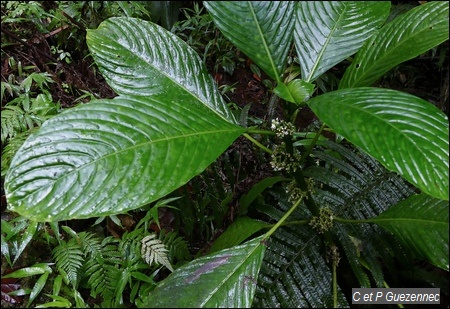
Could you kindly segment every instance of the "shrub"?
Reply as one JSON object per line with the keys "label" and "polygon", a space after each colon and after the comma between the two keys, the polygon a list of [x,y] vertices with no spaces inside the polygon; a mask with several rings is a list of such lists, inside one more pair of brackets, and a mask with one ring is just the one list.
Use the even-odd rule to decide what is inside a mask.
{"label": "shrub", "polygon": [[[156,24],[133,18],[110,18],[86,34],[89,48],[104,77],[119,96],[110,100],[102,99],[67,111],[46,121],[40,129],[29,137],[13,159],[5,184],[10,209],[37,221],[55,221],[117,214],[142,207],[167,195],[204,170],[240,136],[244,136],[270,155],[278,177],[265,179],[253,187],[241,201],[241,216],[217,239],[212,252],[178,268],[149,293],[143,293],[137,301],[138,306],[189,307],[310,306],[348,306],[348,300],[337,278],[340,265],[348,265],[360,287],[385,287],[385,271],[394,271],[396,259],[411,266],[414,259],[424,260],[448,272],[448,118],[428,101],[400,91],[371,87],[374,82],[395,66],[448,40],[448,5],[443,2],[432,2],[421,5],[387,22],[390,6],[388,2],[272,2],[204,2],[219,30],[276,83],[272,103],[280,102],[285,111],[286,119],[274,119],[260,128],[239,125],[239,116],[229,109],[198,55],[179,38]],[[317,95],[314,83],[320,76],[346,59],[352,60],[335,90]],[[296,116],[307,105],[323,123],[316,132],[296,132]],[[284,72],[297,61],[300,67],[302,78],[286,79]],[[331,130],[346,141],[332,141],[321,138],[325,129]],[[272,186],[264,201],[257,200],[261,193]],[[289,53],[294,45],[295,56]]]}

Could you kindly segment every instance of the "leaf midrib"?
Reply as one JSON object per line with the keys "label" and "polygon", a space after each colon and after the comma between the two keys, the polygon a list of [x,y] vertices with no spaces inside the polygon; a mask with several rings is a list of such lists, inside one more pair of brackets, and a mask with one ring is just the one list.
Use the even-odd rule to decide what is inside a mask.
{"label": "leaf midrib", "polygon": [[340,24],[341,20],[347,9],[348,4],[344,3],[344,9],[342,13],[339,17],[337,21],[332,28],[329,35],[328,35],[326,40],[321,49],[321,50],[318,55],[317,60],[314,64],[311,70],[311,72],[306,79],[306,82],[310,82],[310,81],[316,70],[319,65],[319,63],[323,56],[327,47],[328,47],[329,41],[331,40],[332,36],[337,29],[338,28],[338,24]]}
{"label": "leaf midrib", "polygon": [[[144,145],[148,145],[165,141],[191,137],[224,132],[229,133],[234,130],[226,129],[228,130],[222,129],[224,130],[217,130],[205,132],[199,132],[187,134],[178,135],[167,138],[164,138],[134,145],[106,155],[95,159],[86,164],[78,166],[69,172],[64,173],[61,177],[56,178],[51,181],[49,185],[52,185],[59,180],[63,178],[73,174],[89,166],[99,162],[106,159],[111,156],[119,154],[133,149],[134,148],[142,147]],[[49,186],[44,186],[46,187],[41,187],[33,192],[34,194]],[[23,186],[19,186],[13,190],[18,190]],[[238,131],[239,127],[236,127],[235,131]],[[20,163],[23,164],[28,161],[24,161]],[[22,184],[26,186],[26,183]],[[43,157],[41,156],[35,156],[38,157]]]}
{"label": "leaf midrib", "polygon": [[[346,105],[343,103],[336,102],[335,104],[338,105],[340,104],[346,108],[354,109],[354,110],[362,112],[369,116],[381,121],[383,123],[387,123],[392,129],[393,130],[402,134],[408,142],[408,143],[414,147],[411,148],[416,149],[416,150],[430,165],[434,167],[430,158],[423,153],[420,148],[416,147],[416,145],[414,142],[408,135],[404,134],[402,130],[400,130],[394,125],[395,123],[390,122],[386,120],[386,119],[368,111],[363,108],[357,108],[356,106],[352,105]],[[377,147],[377,151],[379,154],[379,151]]]}
{"label": "leaf midrib", "polygon": [[394,217],[388,218],[379,217],[372,219],[367,219],[375,223],[385,222],[389,223],[393,222],[397,223],[398,222],[407,222],[413,224],[413,223],[428,224],[447,226],[448,226],[449,222],[447,221],[433,221],[429,219],[414,218],[400,217]]}
{"label": "leaf midrib", "polygon": [[[125,50],[135,56],[139,59],[144,63],[148,64],[152,68],[159,73],[164,76],[174,84],[182,89],[187,93],[194,98],[194,100],[201,103],[201,105],[205,106],[227,122],[235,124],[223,115],[209,105],[204,103],[197,95],[187,89],[184,85],[180,83],[174,78],[167,73],[146,60],[142,57],[142,53],[137,54],[132,52],[130,46],[126,46],[117,40],[111,38],[102,33],[107,39],[111,40],[115,43],[120,46]],[[150,25],[150,35],[153,35],[155,31],[159,36],[164,37],[163,33],[156,26]],[[197,54],[194,52],[191,54],[195,57],[194,61],[199,63],[194,63],[196,67],[200,69],[199,71],[202,72],[202,64]],[[183,41],[171,33],[169,33],[172,42],[179,43],[178,39]],[[186,45],[187,47],[185,51],[182,46],[179,46],[184,54],[190,55],[189,50],[190,47]],[[111,22],[114,26],[119,27],[122,29],[124,28],[116,22]],[[208,78],[211,80],[209,73],[204,72]],[[118,94],[121,95],[128,95],[119,91]],[[133,20],[133,26],[134,24],[134,18],[130,18]],[[155,61],[155,56],[151,59]],[[226,110],[226,106],[223,106],[225,110]],[[221,97],[219,94],[218,96],[220,99]],[[222,106],[223,102],[220,102]],[[188,78],[190,76],[185,76]]]}
{"label": "leaf midrib", "polygon": [[265,50],[267,55],[268,55],[269,61],[276,78],[277,84],[281,84],[282,83],[281,79],[279,75],[269,48],[262,31],[256,15],[251,4],[251,1],[247,1],[248,6],[251,13],[256,26],[256,28],[262,41]]}

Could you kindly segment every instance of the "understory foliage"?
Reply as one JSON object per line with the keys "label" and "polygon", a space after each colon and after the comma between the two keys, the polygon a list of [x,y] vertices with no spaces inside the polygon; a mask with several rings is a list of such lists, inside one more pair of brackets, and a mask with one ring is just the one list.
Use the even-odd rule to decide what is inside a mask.
{"label": "understory foliage", "polygon": [[[20,74],[2,81],[2,147],[2,173],[8,208],[2,222],[2,261],[9,273],[2,272],[2,300],[20,304],[27,294],[27,307],[166,307],[350,307],[352,287],[440,287],[442,300],[448,299],[448,117],[425,97],[417,96],[385,84],[389,74],[418,57],[430,57],[439,66],[448,61],[448,5],[438,2],[410,5],[393,5],[388,2],[269,1],[261,2],[195,2],[180,11],[180,1],[82,1],[26,2],[16,1],[2,5],[2,16],[11,29],[23,22],[45,37],[54,61],[44,65],[55,75],[43,72],[42,62],[25,68],[9,54],[7,68]],[[73,61],[82,64],[85,58],[91,59],[96,74],[104,79],[115,94],[107,97],[60,81]],[[222,78],[247,69],[251,79],[245,91],[266,92],[268,102],[233,102],[234,85],[218,85]],[[50,90],[53,84],[76,96],[77,105],[65,109]],[[47,256],[37,258],[27,252],[34,247],[45,248]],[[2,26],[2,57],[10,42],[3,42],[3,33],[16,36]],[[303,114],[310,114],[309,125],[303,124]],[[16,281],[31,279],[22,289]],[[52,39],[52,30],[57,26],[60,35]]]}
{"label": "understory foliage", "polygon": [[[354,225],[335,222],[332,227],[327,227],[336,237],[335,250],[328,248],[326,243],[315,230],[306,225],[302,226],[289,225],[274,234],[269,243],[261,273],[255,298],[255,307],[333,307],[333,296],[325,292],[332,289],[330,278],[332,275],[331,260],[336,259],[340,270],[338,276],[352,274],[357,280],[357,284],[362,287],[383,287],[385,276],[394,277],[399,275],[398,263],[403,266],[411,263],[407,250],[391,235],[375,225],[369,224]],[[328,142],[314,151],[314,156],[317,160],[315,165],[310,166],[304,170],[305,177],[309,177],[313,183],[312,196],[322,207],[331,210],[333,214],[347,218],[367,219],[377,216],[392,205],[411,195],[414,191],[397,175],[388,171],[372,158],[357,150],[332,142]],[[282,186],[271,190],[263,201],[252,206],[252,211],[263,217],[269,222],[278,220],[290,208],[289,193]],[[303,207],[291,215],[290,220],[294,221],[313,216],[307,208]],[[346,307],[351,305],[344,297],[338,297],[338,307]]]}
{"label": "understory foliage", "polygon": [[81,232],[77,233],[67,227],[62,227],[72,235],[67,241],[60,239],[59,244],[51,251],[57,269],[67,285],[76,290],[81,287],[89,289],[92,297],[100,296],[103,307],[120,307],[124,305],[125,290],[131,290],[129,301],[133,302],[137,294],[141,291],[152,289],[156,285],[154,277],[162,265],[173,272],[172,263],[182,261],[189,258],[187,243],[174,232],[151,233],[147,237],[143,226],[125,234],[119,239],[110,236],[103,238],[91,232]]}

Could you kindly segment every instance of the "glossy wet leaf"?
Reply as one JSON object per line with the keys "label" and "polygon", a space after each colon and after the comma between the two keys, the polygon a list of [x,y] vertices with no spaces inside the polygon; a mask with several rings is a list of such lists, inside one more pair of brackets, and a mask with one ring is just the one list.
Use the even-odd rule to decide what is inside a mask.
{"label": "glossy wet leaf", "polygon": [[208,308],[212,307],[233,308],[249,308],[252,303],[256,287],[256,282],[266,246],[261,241],[261,236],[241,245],[199,258],[177,269],[157,286],[149,295],[145,295],[138,306],[144,308]]}
{"label": "glossy wet leaf", "polygon": [[404,244],[413,250],[421,257],[426,259],[432,264],[448,271],[449,267],[449,205],[448,201],[433,198],[425,194],[414,195],[399,203],[393,206],[375,218],[370,220],[391,232]]}
{"label": "glossy wet leaf", "polygon": [[32,276],[37,275],[41,275],[47,273],[51,273],[52,271],[48,263],[39,263],[32,266],[19,269],[13,272],[6,275],[2,276],[2,278],[23,278]]}
{"label": "glossy wet leaf", "polygon": [[367,153],[381,162],[387,169],[397,172],[424,192],[441,199],[449,200],[449,126],[447,116],[432,104],[412,95],[394,90],[365,87],[346,89],[330,92],[316,97],[308,101],[310,108],[317,114],[319,118],[334,130]]}
{"label": "glossy wet leaf", "polygon": [[228,122],[212,113],[205,105],[187,105],[182,102],[167,103],[147,97],[123,97],[110,100],[99,100],[70,110],[53,118],[44,124],[37,134],[31,136],[17,153],[7,178],[6,187],[10,209],[35,220],[44,221],[66,220],[73,218],[86,218],[121,213],[144,205],[160,198],[182,185],[209,165],[241,134],[242,128]]}
{"label": "glossy wet leaf", "polygon": [[281,176],[275,176],[273,177],[269,177],[262,180],[256,183],[250,190],[250,191],[241,197],[239,203],[240,204],[239,211],[239,215],[243,215],[247,214],[248,208],[253,201],[266,189],[270,187],[276,183],[282,181],[286,181],[286,178],[285,178]]}
{"label": "glossy wet leaf", "polygon": [[271,225],[267,223],[245,216],[236,218],[233,222],[214,242],[209,251],[211,253],[224,249],[239,245],[248,238],[254,234],[262,229],[271,227]]}
{"label": "glossy wet leaf", "polygon": [[42,274],[38,279],[31,290],[29,298],[27,307],[31,306],[30,305],[34,300],[40,293],[44,287],[46,283],[49,276],[50,272],[45,272],[47,273]]}
{"label": "glossy wet leaf", "polygon": [[370,40],[366,41],[363,47],[359,50],[352,63],[345,73],[339,85],[340,89],[344,88],[369,86],[388,71],[397,65],[405,61],[416,57],[430,49],[449,39],[449,7],[448,2],[442,1],[433,1],[421,5],[400,16],[380,29]]}
{"label": "glossy wet leaf", "polygon": [[290,82],[286,84],[282,83],[277,85],[278,86],[274,89],[274,93],[278,95],[281,98],[289,102],[300,104],[306,101],[311,96],[314,91],[314,85],[300,79],[295,79]]}
{"label": "glossy wet leaf", "polygon": [[287,55],[291,46],[294,22],[293,15],[296,4],[292,1],[205,1],[204,4],[216,25],[224,35],[228,39],[254,62],[269,76],[275,80],[279,80],[285,66]]}
{"label": "glossy wet leaf", "polygon": [[389,14],[390,2],[376,1],[302,1],[298,3],[298,8],[295,16],[296,20],[294,35],[294,39],[303,79],[310,82],[314,80],[329,69],[356,52],[363,44],[378,28],[385,21]]}
{"label": "glossy wet leaf", "polygon": [[35,308],[72,308],[73,306],[70,300],[67,299],[63,297],[53,294],[44,294],[47,296],[52,299],[52,300],[53,301],[42,304],[37,305]]}
{"label": "glossy wet leaf", "polygon": [[212,76],[208,73],[197,53],[178,37],[158,25],[138,19],[123,17],[119,18],[110,18],[99,25],[98,29],[87,31],[86,40],[93,57],[100,70],[110,86],[120,95],[149,96],[164,102],[168,105],[174,104],[182,104],[186,106],[202,104],[208,107],[210,111],[231,122],[236,123],[233,115],[227,107],[217,88]]}
{"label": "glossy wet leaf", "polygon": [[158,199],[174,190],[202,171],[218,157],[245,129],[235,124],[234,117],[223,101],[212,78],[196,54],[182,41],[157,25],[133,18],[111,18],[101,24],[97,30],[89,30],[87,40],[93,56],[108,82],[121,95],[111,100],[98,100],[66,111],[44,123],[38,132],[30,136],[15,155],[5,181],[5,188],[10,210],[37,221],[54,221],[95,217],[122,213],[142,206]]}

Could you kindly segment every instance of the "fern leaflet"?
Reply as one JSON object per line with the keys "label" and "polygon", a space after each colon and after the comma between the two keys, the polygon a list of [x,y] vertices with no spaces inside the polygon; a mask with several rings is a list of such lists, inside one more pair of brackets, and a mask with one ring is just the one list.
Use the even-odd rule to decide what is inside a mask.
{"label": "fern leaflet", "polygon": [[117,249],[116,240],[111,237],[107,237],[102,242],[102,249],[91,257],[85,265],[84,272],[85,276],[88,278],[88,282],[87,282],[91,289],[91,293],[94,297],[99,294],[105,299],[110,299],[114,298],[117,281],[121,274],[121,270],[118,266],[121,262],[121,256]]}
{"label": "fern leaflet", "polygon": [[183,237],[179,236],[176,232],[172,231],[165,233],[163,229],[159,235],[159,239],[164,242],[165,245],[168,250],[168,255],[169,261],[173,262],[177,260],[185,261],[190,259],[190,256],[187,241]]}
{"label": "fern leaflet", "polygon": [[53,249],[52,254],[55,261],[57,269],[59,270],[66,282],[66,284],[71,284],[75,288],[77,287],[80,279],[79,272],[82,266],[85,261],[84,254],[79,245],[73,237],[67,242],[63,242],[58,246]]}
{"label": "fern leaflet", "polygon": [[150,265],[154,263],[163,265],[173,272],[174,271],[169,261],[167,253],[169,251],[161,240],[157,239],[157,234],[150,234],[141,240],[142,247],[141,248],[141,254],[146,263]]}

